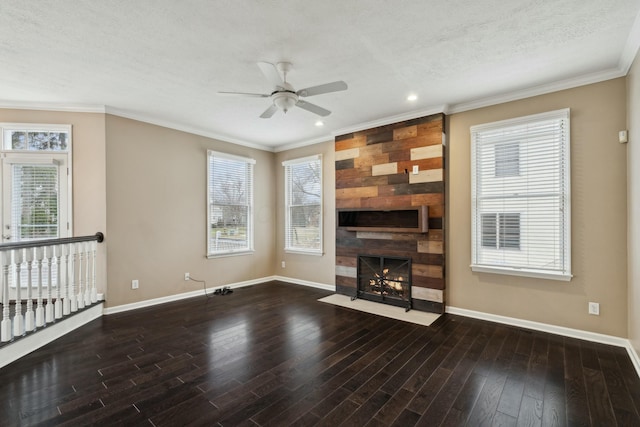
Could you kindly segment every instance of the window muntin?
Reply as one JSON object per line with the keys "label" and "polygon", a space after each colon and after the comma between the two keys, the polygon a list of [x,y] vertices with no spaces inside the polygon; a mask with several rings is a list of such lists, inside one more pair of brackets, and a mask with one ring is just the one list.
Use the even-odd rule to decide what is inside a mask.
{"label": "window muntin", "polygon": [[71,134],[71,126],[67,125],[31,124],[19,124],[5,123],[1,125],[3,138],[2,149],[14,152],[20,151],[39,152],[66,152],[70,151]]}
{"label": "window muntin", "polygon": [[567,109],[472,127],[472,270],[480,271],[570,280],[571,276],[570,249],[569,110]]}
{"label": "window muntin", "polygon": [[256,162],[252,159],[216,152],[208,151],[208,221],[207,228],[208,256],[214,256],[238,254],[249,252],[253,250],[253,167]]}
{"label": "window muntin", "polygon": [[323,249],[322,242],[322,157],[318,155],[283,162],[285,181],[285,251],[321,254]]}

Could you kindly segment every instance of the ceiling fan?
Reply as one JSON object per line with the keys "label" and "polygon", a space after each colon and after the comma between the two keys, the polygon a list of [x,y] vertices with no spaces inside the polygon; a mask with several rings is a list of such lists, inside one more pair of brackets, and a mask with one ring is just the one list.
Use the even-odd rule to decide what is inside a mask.
{"label": "ceiling fan", "polygon": [[300,99],[312,96],[328,93],[346,90],[348,87],[344,81],[337,81],[333,82],[301,89],[297,91],[287,81],[287,73],[291,70],[292,64],[288,62],[281,62],[274,64],[267,62],[257,62],[258,66],[268,81],[274,86],[274,90],[269,94],[265,94],[234,92],[218,92],[218,94],[225,95],[235,95],[251,97],[270,98],[273,104],[260,115],[261,118],[271,118],[279,108],[285,113],[292,108],[296,106],[323,117],[327,116],[332,112],[319,106]]}

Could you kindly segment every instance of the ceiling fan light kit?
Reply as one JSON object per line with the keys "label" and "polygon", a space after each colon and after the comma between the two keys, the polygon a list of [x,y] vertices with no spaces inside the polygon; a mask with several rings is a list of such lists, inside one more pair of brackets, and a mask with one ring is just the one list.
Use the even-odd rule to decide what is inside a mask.
{"label": "ceiling fan light kit", "polygon": [[274,90],[269,94],[263,94],[236,92],[217,92],[222,95],[236,95],[250,97],[271,98],[272,104],[259,116],[262,118],[269,118],[273,116],[278,109],[285,113],[295,106],[299,107],[322,117],[328,116],[332,112],[319,106],[300,99],[300,97],[307,97],[345,90],[349,87],[344,81],[337,81],[306,88],[296,91],[287,81],[287,73],[292,69],[292,64],[288,62],[280,62],[275,65],[267,62],[258,62],[258,66],[268,81],[274,86]]}

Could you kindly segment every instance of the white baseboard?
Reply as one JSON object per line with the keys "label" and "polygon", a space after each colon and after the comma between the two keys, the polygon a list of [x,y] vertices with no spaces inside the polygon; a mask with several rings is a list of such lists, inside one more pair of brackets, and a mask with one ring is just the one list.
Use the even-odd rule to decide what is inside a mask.
{"label": "white baseboard", "polygon": [[36,332],[28,335],[10,344],[0,348],[0,368],[9,364],[78,328],[102,316],[104,303],[100,303],[86,309],[67,318],[59,320],[40,329]]}
{"label": "white baseboard", "polygon": [[295,284],[317,288],[329,291],[335,292],[335,285],[331,285],[315,282],[298,279],[282,276],[274,276],[272,280],[276,280]]}
{"label": "white baseboard", "polygon": [[[105,308],[103,314],[108,315],[156,305],[179,300],[186,299],[203,295],[204,289],[177,294],[126,304]],[[256,279],[224,285],[233,289],[248,286],[264,283],[275,280],[287,282],[295,284],[313,287],[335,292],[335,286],[281,276],[270,276]],[[215,289],[224,287],[222,286],[207,288],[207,293],[215,291]]]}
{"label": "white baseboard", "polygon": [[[204,295],[204,289],[199,289],[199,290],[182,293],[126,304],[105,308],[103,314],[108,315],[152,306],[156,305]],[[274,275],[270,277],[267,277],[229,284],[206,288],[207,293],[213,292],[217,289],[227,286],[233,289],[243,287],[250,286],[263,283],[269,281],[276,280]]]}
{"label": "white baseboard", "polygon": [[633,346],[632,346],[630,341],[629,340],[629,344],[626,348],[630,358],[639,376],[640,376],[640,357]]}
{"label": "white baseboard", "polygon": [[474,318],[513,326],[575,338],[593,342],[622,347],[626,349],[638,375],[640,378],[640,358],[628,339],[619,337],[564,327],[548,324],[492,314],[450,306],[446,306],[446,312],[451,314]]}

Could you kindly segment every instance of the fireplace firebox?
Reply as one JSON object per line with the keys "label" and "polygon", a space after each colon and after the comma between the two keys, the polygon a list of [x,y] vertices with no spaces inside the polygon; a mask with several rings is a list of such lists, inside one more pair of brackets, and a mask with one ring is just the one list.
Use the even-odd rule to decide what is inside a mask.
{"label": "fireplace firebox", "polygon": [[357,268],[357,287],[356,294],[352,297],[352,301],[358,298],[402,307],[408,312],[412,307],[411,296],[411,258],[406,258],[389,256],[367,255],[358,255]]}

